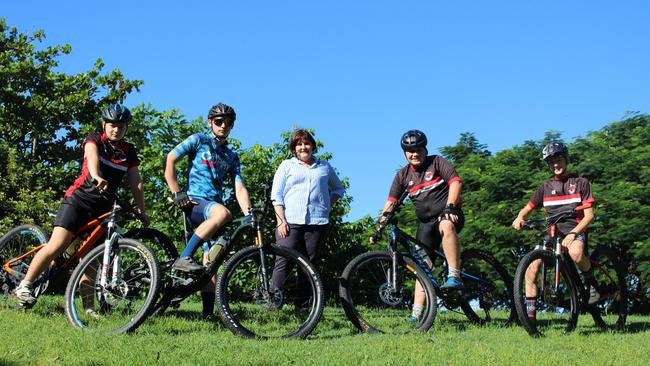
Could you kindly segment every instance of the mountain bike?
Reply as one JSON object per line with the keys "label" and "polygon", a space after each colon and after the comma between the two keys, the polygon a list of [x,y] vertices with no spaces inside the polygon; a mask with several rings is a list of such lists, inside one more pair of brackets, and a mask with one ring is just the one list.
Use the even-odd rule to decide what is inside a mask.
{"label": "mountain bike", "polygon": [[[0,238],[0,293],[3,307],[16,308],[17,304],[12,292],[25,276],[32,258],[49,240],[48,234],[37,225],[30,224],[19,226],[10,230]],[[107,212],[92,220],[76,231],[75,238],[66,251],[54,260],[48,267],[33,283],[33,290],[36,297],[46,292],[63,293],[70,275],[81,259],[89,253],[95,246],[104,241],[108,228],[108,219],[113,212]],[[178,252],[169,239],[162,233],[154,229],[146,228],[136,228],[122,235],[128,238],[135,238],[150,246],[159,258],[176,257]],[[127,202],[118,201],[118,206],[122,208],[123,216],[137,220],[138,216]]]}
{"label": "mountain bike", "polygon": [[[304,338],[314,330],[322,315],[324,304],[324,292],[322,282],[315,268],[304,255],[292,249],[278,246],[264,241],[261,222],[262,208],[252,207],[249,211],[249,215],[233,220],[215,235],[214,243],[209,253],[210,260],[204,270],[197,274],[179,272],[171,269],[173,261],[163,264],[165,275],[165,283],[162,296],[151,309],[153,314],[160,315],[169,307],[178,307],[182,301],[205,286],[213,276],[219,273],[216,289],[216,304],[222,323],[234,333],[248,338]],[[285,286],[278,288],[271,287],[271,277],[276,260],[281,257],[285,258],[293,267]],[[186,213],[184,217],[185,238],[192,234],[187,229],[192,226]],[[253,244],[234,252],[237,248],[248,243]]]}
{"label": "mountain bike", "polygon": [[[74,327],[86,330],[115,333],[121,333],[135,330],[147,316],[147,312],[157,297],[160,290],[161,276],[155,253],[148,246],[137,240],[124,237],[121,229],[117,224],[117,215],[123,209],[116,201],[111,212],[103,215],[93,222],[96,227],[94,233],[102,232],[105,242],[86,254],[71,274],[65,292],[65,313],[68,320]],[[96,234],[89,237],[96,238]]]}
{"label": "mountain bike", "polygon": [[[620,330],[624,327],[627,315],[627,288],[625,278],[626,272],[616,251],[607,246],[601,245],[597,246],[590,257],[594,279],[593,284],[583,284],[578,268],[562,247],[561,243],[563,238],[556,229],[556,224],[562,219],[575,216],[582,207],[571,210],[563,211],[541,219],[526,221],[523,226],[530,229],[536,228],[539,223],[545,223],[545,228],[549,235],[544,242],[522,257],[518,264],[514,279],[514,293],[515,305],[520,323],[530,335],[536,337],[542,335],[541,329],[561,329],[566,333],[573,331],[576,326],[580,312],[587,312],[591,314],[597,326],[604,328],[613,327]],[[526,309],[526,272],[534,278],[532,282],[537,288],[536,304],[537,318],[529,318]],[[594,286],[600,295],[599,302],[589,305],[589,286]]]}
{"label": "mountain bike", "polygon": [[[403,333],[428,330],[434,322],[439,303],[447,309],[459,308],[472,323],[494,323],[505,324],[515,319],[514,307],[512,301],[512,279],[501,263],[489,253],[475,249],[464,250],[461,254],[460,274],[464,285],[464,290],[443,291],[440,286],[447,279],[448,269],[443,252],[437,250],[432,253],[427,253],[417,248],[423,248],[422,243],[407,234],[398,227],[397,214],[408,192],[405,192],[394,204],[392,209],[378,228],[379,233],[390,226],[387,250],[376,250],[359,255],[346,266],[340,278],[339,297],[348,319],[361,331],[371,333]],[[414,322],[406,321],[412,309],[416,280],[423,287],[425,296],[425,308],[421,317]],[[435,261],[438,257],[442,263],[436,268]]]}

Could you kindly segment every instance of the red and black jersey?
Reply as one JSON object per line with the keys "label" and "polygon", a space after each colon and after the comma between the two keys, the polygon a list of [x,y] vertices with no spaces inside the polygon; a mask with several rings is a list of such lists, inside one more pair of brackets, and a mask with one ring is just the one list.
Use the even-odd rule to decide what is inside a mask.
{"label": "red and black jersey", "polygon": [[[450,163],[441,156],[433,155],[435,156],[427,156],[423,164],[416,168],[409,164],[398,171],[391,186],[388,199],[390,201],[396,201],[402,194],[408,188],[408,195],[415,207],[417,216],[419,220],[425,222],[438,217],[443,210],[447,202],[449,191],[449,185],[455,181],[460,181],[460,178]],[[456,202],[457,207],[461,207],[461,202]]]}
{"label": "red and black jersey", "polygon": [[105,134],[93,133],[88,136],[82,145],[82,149],[89,143],[97,145],[100,165],[99,170],[101,177],[108,181],[107,194],[102,195],[97,189],[89,172],[87,160],[84,156],[81,175],[77,178],[73,184],[65,193],[66,198],[70,197],[74,199],[84,207],[88,209],[95,208],[99,206],[109,207],[112,203],[120,183],[127,171],[131,168],[139,166],[139,160],[137,156],[137,151],[133,145],[123,140],[119,142],[115,149],[109,142]]}
{"label": "red and black jersey", "polygon": [[[591,207],[595,201],[592,195],[590,184],[586,178],[569,175],[564,175],[559,177],[554,177],[546,181],[541,184],[528,204],[532,208],[543,207],[546,212],[550,215],[560,212],[573,209],[579,206],[584,206]],[[559,221],[556,228],[565,235],[575,228],[584,216],[583,211],[578,211],[576,217]]]}

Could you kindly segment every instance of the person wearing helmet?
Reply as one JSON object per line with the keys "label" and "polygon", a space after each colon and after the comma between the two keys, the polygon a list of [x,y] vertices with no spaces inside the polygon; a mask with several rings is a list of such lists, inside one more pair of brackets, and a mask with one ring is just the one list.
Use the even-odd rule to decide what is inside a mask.
{"label": "person wearing helmet", "polygon": [[[208,111],[208,133],[197,133],[188,137],[167,154],[165,166],[165,178],[173,197],[174,204],[185,211],[196,228],[194,233],[178,259],[172,264],[172,269],[191,274],[205,269],[192,258],[199,246],[206,247],[216,231],[233,218],[223,202],[223,192],[227,180],[234,181],[235,194],[238,203],[244,215],[248,214],[250,206],[249,194],[242,179],[239,156],[227,146],[227,139],[236,119],[234,108],[219,102]],[[189,159],[187,192],[180,188],[176,178],[176,162],[187,155]],[[213,283],[207,285],[202,293],[203,303],[203,316],[207,317],[213,314],[214,298],[214,278]],[[207,250],[204,250],[204,264],[207,260]]]}
{"label": "person wearing helmet", "polygon": [[[553,177],[543,182],[526,205],[522,208],[512,224],[515,230],[520,231],[528,215],[536,208],[543,207],[548,215],[573,209],[579,206],[586,208],[577,212],[575,217],[558,222],[556,228],[563,237],[562,244],[568,251],[572,259],[581,271],[586,284],[590,286],[590,293],[589,304],[594,304],[601,298],[593,284],[593,278],[591,264],[586,254],[587,240],[587,227],[594,217],[593,205],[595,201],[592,195],[589,182],[586,178],[577,176],[568,172],[567,167],[569,160],[569,154],[566,145],[560,142],[552,142],[543,147],[542,158],[553,173]],[[526,302],[528,317],[532,319],[536,318],[536,310],[537,288],[534,280],[540,265],[532,264],[526,275]]]}
{"label": "person wearing helmet", "polygon": [[47,244],[34,257],[24,278],[15,291],[19,304],[26,308],[33,306],[36,300],[31,287],[32,283],[47,267],[49,263],[66,250],[74,238],[74,233],[83,225],[102,214],[111,210],[119,184],[126,175],[139,212],[145,225],[149,225],[149,220],[145,212],[143,183],[138,169],[139,161],[135,147],[124,140],[128,125],[132,118],[129,109],[119,104],[111,104],[102,111],[101,118],[102,133],[90,133],[83,143],[84,156],[81,174],[66,192],[55,219],[53,232]]}
{"label": "person wearing helmet", "polygon": [[[397,172],[393,180],[388,197],[380,216],[380,222],[384,219],[386,214],[392,210],[394,202],[407,190],[409,198],[415,207],[416,215],[419,221],[416,237],[428,252],[438,249],[441,243],[445,254],[449,269],[449,275],[443,286],[444,291],[459,290],[463,288],[459,270],[460,262],[460,247],[458,235],[464,224],[464,216],[461,208],[461,179],[448,161],[439,155],[428,155],[426,135],[422,131],[416,130],[408,130],[401,138],[401,146],[408,164]],[[424,291],[418,282],[417,284],[412,314],[408,320],[415,321],[422,315],[425,300]],[[371,243],[377,241],[378,236],[374,234],[370,239]]]}

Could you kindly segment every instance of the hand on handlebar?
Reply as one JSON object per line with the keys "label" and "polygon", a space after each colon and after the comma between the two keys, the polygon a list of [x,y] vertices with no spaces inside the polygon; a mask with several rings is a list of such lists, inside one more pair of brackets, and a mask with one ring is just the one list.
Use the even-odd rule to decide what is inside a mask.
{"label": "hand on handlebar", "polygon": [[369,243],[373,244],[379,242],[380,239],[381,241],[381,232],[379,231],[377,231],[369,237]]}
{"label": "hand on handlebar", "polygon": [[186,209],[192,205],[192,202],[185,191],[180,191],[178,192],[173,193],[172,199],[174,204],[178,207],[182,209]]}
{"label": "hand on handlebar", "polygon": [[513,221],[512,226],[515,230],[520,231],[523,227],[525,225],[526,221],[524,218],[518,217]]}

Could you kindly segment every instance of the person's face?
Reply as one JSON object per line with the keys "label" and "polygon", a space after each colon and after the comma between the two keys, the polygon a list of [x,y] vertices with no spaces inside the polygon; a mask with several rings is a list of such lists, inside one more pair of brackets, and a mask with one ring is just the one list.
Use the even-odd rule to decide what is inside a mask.
{"label": "person's face", "polygon": [[234,123],[230,117],[217,117],[208,120],[211,126],[213,133],[219,138],[224,138],[228,137],[230,131],[233,127]]}
{"label": "person's face", "polygon": [[127,128],[127,124],[118,122],[119,123],[108,122],[104,122],[104,131],[109,141],[116,142],[124,138]]}
{"label": "person's face", "polygon": [[566,160],[563,156],[559,155],[560,156],[554,156],[550,158],[547,159],[547,163],[549,167],[554,173],[556,175],[560,175],[564,173],[565,173],[567,164]]}
{"label": "person's face", "polygon": [[426,148],[421,147],[410,151],[404,151],[405,156],[409,164],[415,167],[417,167],[423,164],[427,155],[427,151]]}
{"label": "person's face", "polygon": [[300,160],[304,162],[308,162],[311,160],[313,152],[313,148],[312,144],[308,141],[305,140],[301,140],[296,144],[294,152],[297,158]]}

